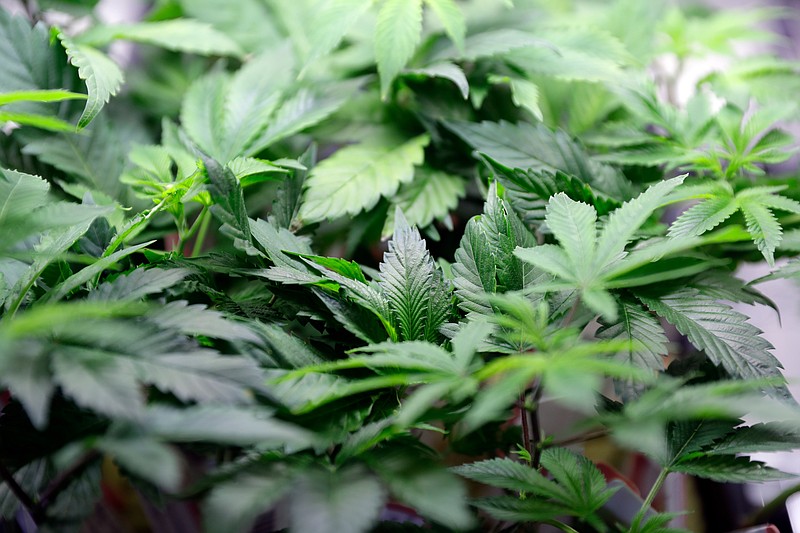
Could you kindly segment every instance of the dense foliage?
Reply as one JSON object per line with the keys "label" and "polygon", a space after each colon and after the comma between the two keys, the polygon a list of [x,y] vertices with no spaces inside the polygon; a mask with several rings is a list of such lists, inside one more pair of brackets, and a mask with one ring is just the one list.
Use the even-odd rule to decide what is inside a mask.
{"label": "dense foliage", "polygon": [[[646,0],[588,2],[464,0],[160,0],[139,22],[112,26],[95,21],[92,1],[38,2],[42,10],[0,18],[0,343],[0,517],[9,525],[27,514],[46,531],[76,530],[91,515],[113,463],[148,502],[197,501],[205,531],[248,531],[265,513],[294,532],[342,533],[387,529],[385,505],[396,501],[414,510],[404,530],[510,530],[534,521],[569,531],[668,532],[673,516],[650,509],[669,472],[722,481],[761,481],[785,477],[747,454],[800,447],[800,412],[787,389],[771,345],[733,304],[773,305],[757,288],[734,277],[736,264],[794,256],[800,249],[800,185],[795,174],[777,175],[775,166],[789,159],[797,141],[780,126],[798,115],[784,97],[800,88],[797,65],[771,56],[735,57],[730,40],[776,40],[756,24],[782,16],[777,12],[710,12]],[[607,512],[618,490],[580,450],[543,434],[539,423],[542,397],[580,415],[579,435],[609,434],[620,447],[647,455],[662,472],[634,516]],[[712,55],[730,66],[710,72],[687,89],[682,69]],[[797,276],[798,262],[787,262],[765,279]]]}

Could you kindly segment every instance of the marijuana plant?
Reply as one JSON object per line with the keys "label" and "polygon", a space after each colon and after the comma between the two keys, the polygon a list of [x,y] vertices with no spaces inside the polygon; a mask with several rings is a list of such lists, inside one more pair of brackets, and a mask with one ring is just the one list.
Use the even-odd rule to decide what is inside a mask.
{"label": "marijuana plant", "polygon": [[[798,114],[777,96],[799,87],[795,64],[772,57],[737,58],[730,41],[775,38],[756,24],[782,15],[769,9],[747,13],[695,10],[642,0],[591,2],[447,0],[158,0],[140,20],[111,25],[97,18],[96,2],[37,2],[22,14],[0,9],[0,413],[0,530],[72,531],[91,526],[121,528],[144,514],[195,531],[289,530],[298,532],[437,531],[517,531],[541,523],[567,532],[680,532],[682,509],[659,509],[656,499],[670,473],[738,484],[787,478],[750,454],[800,448],[800,414],[770,344],[735,303],[775,307],[757,288],[770,279],[797,278],[799,249],[800,191],[795,173],[779,174],[797,143],[783,127]],[[597,438],[648,461],[658,473],[654,484],[627,487],[585,444]],[[712,52],[737,61],[735,67],[706,74],[687,101],[677,98],[681,69]],[[734,268],[743,261],[765,261],[773,272],[749,284],[736,277]],[[578,420],[575,426],[544,434],[551,402]],[[135,43],[128,57],[119,54],[118,41]],[[660,69],[664,56],[677,60],[676,71]]]}

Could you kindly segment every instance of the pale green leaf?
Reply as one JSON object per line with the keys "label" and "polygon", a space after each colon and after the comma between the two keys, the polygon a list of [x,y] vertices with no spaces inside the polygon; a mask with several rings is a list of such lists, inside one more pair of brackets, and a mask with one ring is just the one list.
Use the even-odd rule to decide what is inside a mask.
{"label": "pale green leaf", "polygon": [[402,183],[410,182],[414,175],[414,166],[422,163],[424,155],[424,148],[429,142],[428,135],[421,135],[398,145],[388,141],[377,143],[367,141],[361,144],[342,148],[333,155],[316,166],[307,180],[304,198],[300,211],[300,218],[307,222],[317,221],[327,218],[331,219],[348,214],[354,215],[363,210],[372,208],[382,196],[388,196],[394,194]]}
{"label": "pale green leaf", "polygon": [[[402,211],[410,225],[422,228],[427,226],[437,220],[443,220],[457,207],[459,199],[465,195],[465,189],[464,180],[457,176],[425,167],[421,167],[415,171],[414,181],[401,186],[396,196],[392,199],[392,203]],[[383,231],[383,236],[390,236],[394,230],[394,211],[392,210],[387,218]]]}
{"label": "pale green leaf", "polygon": [[449,80],[454,83],[461,93],[464,99],[469,98],[469,83],[464,72],[460,67],[453,63],[447,62],[438,62],[426,67],[413,69],[404,70],[403,75],[409,75],[429,77],[435,77]]}
{"label": "pale green leaf", "polygon": [[740,208],[732,196],[719,196],[704,200],[682,213],[670,227],[668,233],[670,237],[698,236],[713,229],[734,214]]}
{"label": "pale green leaf", "polygon": [[344,37],[365,12],[369,9],[372,4],[371,0],[322,0],[321,5],[315,6],[310,25],[314,30],[309,34],[309,51],[306,57],[306,65],[301,73],[304,73],[311,63],[328,54],[339,46]]}
{"label": "pale green leaf", "polygon": [[463,14],[458,4],[453,0],[424,0],[426,5],[434,12],[444,28],[447,34],[456,46],[458,50],[463,51],[465,46],[464,42],[466,34],[466,22]]}
{"label": "pale green leaf", "polygon": [[584,282],[589,281],[594,265],[596,241],[597,243],[596,212],[593,207],[580,202],[576,202],[563,193],[559,193],[548,200],[546,220],[548,227],[556,238],[572,264],[571,271],[575,272],[578,282]]}
{"label": "pale green leaf", "polygon": [[159,46],[168,50],[206,55],[235,56],[242,56],[242,50],[233,40],[223,33],[213,28],[210,24],[190,19],[175,19],[161,21],[122,25],[107,25],[95,27],[73,38],[76,44],[102,47],[116,40],[124,40]]}
{"label": "pale green leaf", "polygon": [[88,94],[85,108],[78,122],[78,129],[85,128],[97,115],[105,104],[109,101],[112,96],[116,95],[123,82],[123,72],[114,61],[101,52],[89,46],[76,44],[62,33],[59,33],[59,38],[66,51],[71,63],[78,68],[79,75],[86,83]]}
{"label": "pale green leaf", "polygon": [[377,20],[375,34],[375,53],[381,84],[381,95],[383,99],[387,99],[391,84],[394,79],[406,65],[411,58],[419,41],[422,28],[422,6],[423,0],[387,0],[380,9]]}

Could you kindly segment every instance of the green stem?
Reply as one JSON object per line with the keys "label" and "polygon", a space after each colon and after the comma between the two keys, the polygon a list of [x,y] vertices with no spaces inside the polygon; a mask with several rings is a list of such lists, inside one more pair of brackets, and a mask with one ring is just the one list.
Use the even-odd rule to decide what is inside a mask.
{"label": "green stem", "polygon": [[195,257],[200,254],[210,225],[211,215],[210,211],[205,207],[203,211],[198,217],[202,217],[198,234],[193,247],[191,256]]}
{"label": "green stem", "polygon": [[135,217],[122,232],[116,236],[103,253],[102,257],[106,257],[112,254],[124,241],[132,232],[148,221],[166,205],[167,199],[165,198],[158,204],[151,209],[143,216],[137,220]]}
{"label": "green stem", "polygon": [[631,531],[634,531],[638,529],[642,520],[647,512],[651,507],[654,500],[670,472],[670,470],[666,468],[662,469],[633,521],[631,527]]}
{"label": "green stem", "polygon": [[204,220],[204,216],[208,208],[207,206],[203,206],[201,211],[196,218],[189,230],[182,234],[181,235],[177,245],[176,250],[182,252],[187,241],[193,237],[198,230],[200,226]]}

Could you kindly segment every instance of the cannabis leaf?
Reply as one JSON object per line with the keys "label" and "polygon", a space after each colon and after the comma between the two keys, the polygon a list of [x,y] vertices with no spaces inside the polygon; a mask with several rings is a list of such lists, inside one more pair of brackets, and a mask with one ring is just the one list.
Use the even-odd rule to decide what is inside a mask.
{"label": "cannabis leaf", "polygon": [[431,141],[427,135],[420,135],[400,144],[390,139],[368,140],[356,145],[342,148],[333,155],[316,166],[306,181],[304,198],[299,217],[307,223],[352,214],[374,207],[381,197],[393,195],[401,184],[409,182],[414,178],[414,166],[422,163],[424,156],[424,147]]}
{"label": "cannabis leaf", "polygon": [[[401,185],[397,193],[391,200],[394,205],[402,211],[410,225],[422,228],[428,226],[435,220],[447,220],[448,214],[457,207],[459,199],[465,195],[464,180],[457,176],[426,167],[422,167],[415,170],[414,181]],[[394,230],[394,210],[390,210],[383,231],[383,236],[390,236]]]}
{"label": "cannabis leaf", "polygon": [[674,325],[698,348],[704,351],[715,364],[721,365],[733,375],[745,378],[779,377],[781,365],[770,352],[772,345],[761,336],[761,331],[747,321],[747,317],[706,292],[702,287],[689,286],[678,288],[662,293],[649,294],[645,291],[637,292],[637,296],[648,308]]}
{"label": "cannabis leaf", "polygon": [[242,49],[226,35],[213,28],[210,24],[190,19],[177,19],[161,21],[122,25],[106,25],[96,26],[85,32],[78,35],[74,40],[78,44],[99,47],[109,44],[115,40],[125,40],[159,46],[169,50],[207,55],[234,56],[242,56]]}
{"label": "cannabis leaf", "polygon": [[115,62],[103,53],[89,46],[77,44],[61,32],[58,37],[64,47],[71,62],[78,70],[79,76],[85,81],[88,92],[88,96],[85,108],[78,122],[78,129],[85,128],[99,113],[112,96],[116,95],[123,82],[123,72]]}
{"label": "cannabis leaf", "polygon": [[552,520],[565,514],[578,517],[594,527],[602,527],[602,520],[596,513],[611,497],[617,489],[607,487],[605,479],[600,471],[587,459],[562,448],[550,448],[543,451],[540,464],[553,476],[552,481],[532,468],[509,459],[492,459],[453,468],[455,472],[470,479],[496,487],[518,491],[525,496],[521,498],[506,496],[479,499],[475,504],[499,519],[519,521],[541,521]]}
{"label": "cannabis leaf", "polygon": [[440,272],[436,267],[427,249],[416,228],[410,227],[399,209],[395,216],[395,232],[383,261],[380,266],[381,278],[380,285],[391,307],[403,339],[435,341],[439,336],[438,330],[448,317],[450,305],[449,292]]}
{"label": "cannabis leaf", "polygon": [[491,294],[522,289],[544,279],[545,275],[539,270],[525,263],[514,255],[515,248],[534,245],[536,241],[532,233],[524,226],[505,200],[498,197],[497,185],[492,183],[484,208],[484,215],[474,217],[468,222],[453,264],[454,284],[461,308],[468,312],[489,315],[494,314],[488,298]]}
{"label": "cannabis leaf", "polygon": [[[708,263],[700,263],[690,260],[651,265],[649,264],[665,255],[672,254],[696,247],[701,242],[696,240],[664,241],[629,252],[625,250],[639,228],[663,202],[666,197],[684,181],[682,176],[653,185],[637,197],[611,213],[599,234],[596,227],[597,215],[595,207],[570,199],[564,192],[553,196],[548,203],[546,219],[547,226],[559,242],[561,246],[549,245],[517,249],[514,255],[563,281],[537,287],[536,291],[559,288],[578,289],[585,304],[595,312],[612,321],[616,320],[618,315],[617,303],[606,289],[612,287],[632,286],[646,283],[656,275],[662,280],[694,274],[709,267]],[[641,274],[637,274],[637,269],[646,268]]]}
{"label": "cannabis leaf", "polygon": [[671,237],[698,236],[714,228],[725,221],[738,211],[743,212],[748,232],[770,266],[774,266],[774,252],[782,240],[782,228],[772,210],[776,209],[800,215],[800,202],[778,195],[786,187],[751,187],[734,194],[730,186],[723,182],[716,182],[705,186],[700,186],[690,189],[694,198],[703,198],[700,202],[688,209],[671,225],[668,233]]}

